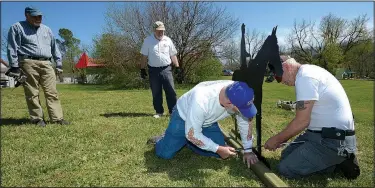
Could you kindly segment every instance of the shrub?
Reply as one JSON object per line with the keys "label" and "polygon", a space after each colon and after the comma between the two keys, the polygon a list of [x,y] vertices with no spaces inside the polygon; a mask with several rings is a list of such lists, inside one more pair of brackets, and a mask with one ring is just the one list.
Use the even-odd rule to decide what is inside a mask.
{"label": "shrub", "polygon": [[193,70],[191,74],[187,77],[187,82],[195,84],[204,81],[212,80],[216,80],[221,78],[222,70],[223,67],[221,63],[218,59],[212,57],[202,61],[203,62],[198,63],[198,64]]}

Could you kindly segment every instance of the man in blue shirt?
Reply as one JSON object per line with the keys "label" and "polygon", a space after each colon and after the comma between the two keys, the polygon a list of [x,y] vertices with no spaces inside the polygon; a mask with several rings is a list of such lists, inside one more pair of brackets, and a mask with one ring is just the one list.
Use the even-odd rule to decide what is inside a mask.
{"label": "man in blue shirt", "polygon": [[12,25],[8,33],[8,41],[7,52],[10,68],[8,76],[18,77],[22,74],[26,75],[26,80],[23,84],[25,95],[30,117],[32,122],[43,127],[46,125],[39,97],[39,87],[41,86],[44,91],[48,113],[51,122],[63,125],[71,124],[63,119],[63,114],[56,86],[56,78],[54,70],[51,64],[52,57],[57,64],[56,69],[57,73],[62,73],[62,59],[54,37],[50,28],[42,24],[42,14],[38,9],[31,7],[25,7],[25,13],[26,21],[21,21]]}

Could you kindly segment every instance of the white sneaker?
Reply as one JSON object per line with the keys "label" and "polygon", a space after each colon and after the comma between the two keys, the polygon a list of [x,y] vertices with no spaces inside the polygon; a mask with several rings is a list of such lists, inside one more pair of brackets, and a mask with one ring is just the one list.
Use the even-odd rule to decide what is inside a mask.
{"label": "white sneaker", "polygon": [[163,114],[156,114],[152,117],[157,118],[159,118],[163,116]]}

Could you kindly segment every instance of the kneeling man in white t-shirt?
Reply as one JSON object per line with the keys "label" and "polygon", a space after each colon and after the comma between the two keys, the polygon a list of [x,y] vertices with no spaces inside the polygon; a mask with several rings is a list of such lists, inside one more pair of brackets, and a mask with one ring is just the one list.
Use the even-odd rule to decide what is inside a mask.
{"label": "kneeling man in white t-shirt", "polygon": [[284,72],[282,78],[282,83],[289,86],[295,86],[296,96],[296,116],[287,126],[284,130],[269,139],[265,144],[265,148],[269,150],[275,150],[281,146],[280,144],[286,141],[304,131],[306,131],[297,137],[294,141],[305,141],[300,144],[290,145],[282,151],[281,160],[278,169],[281,175],[291,178],[298,178],[317,173],[329,173],[336,172],[341,170],[348,179],[355,179],[360,173],[357,160],[355,156],[356,146],[356,139],[354,129],[354,119],[348,98],[344,89],[338,80],[330,73],[326,70],[316,65],[305,64],[301,65],[292,58],[283,56],[281,58],[283,62],[282,66]]}

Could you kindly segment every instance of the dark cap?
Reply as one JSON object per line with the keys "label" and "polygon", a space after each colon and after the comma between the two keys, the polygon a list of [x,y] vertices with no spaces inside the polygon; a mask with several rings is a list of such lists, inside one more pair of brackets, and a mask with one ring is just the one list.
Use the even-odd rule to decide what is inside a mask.
{"label": "dark cap", "polygon": [[32,7],[26,7],[25,9],[25,13],[30,14],[32,16],[37,16],[42,15],[42,13],[39,9]]}

